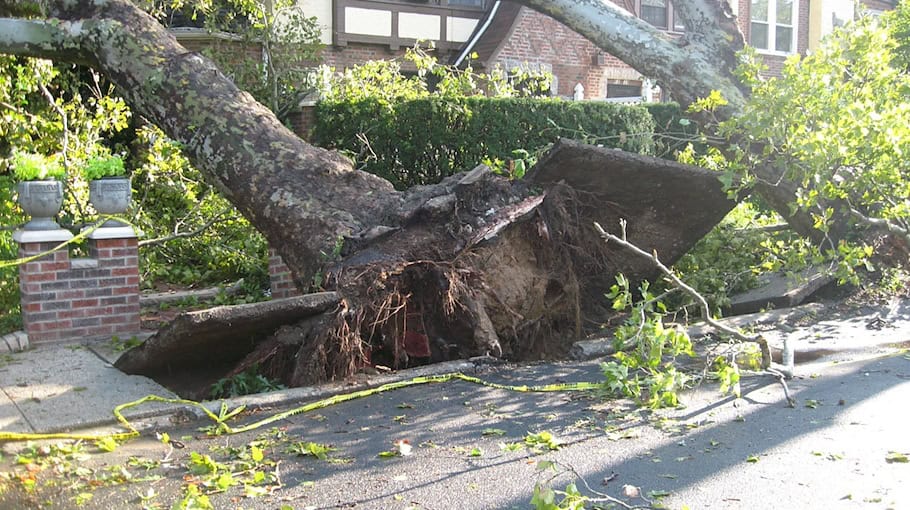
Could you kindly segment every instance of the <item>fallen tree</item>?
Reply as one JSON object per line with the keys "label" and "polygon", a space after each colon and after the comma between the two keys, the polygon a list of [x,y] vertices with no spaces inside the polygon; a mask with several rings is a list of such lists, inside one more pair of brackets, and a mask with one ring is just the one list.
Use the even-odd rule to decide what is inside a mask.
{"label": "fallen tree", "polygon": [[[0,51],[89,64],[107,74],[134,109],[183,144],[184,150],[210,181],[267,237],[293,271],[297,285],[306,290],[318,272],[344,299],[330,320],[315,321],[299,332],[300,343],[273,338],[287,348],[263,347],[246,360],[295,385],[347,375],[375,355],[394,367],[406,364],[409,356],[434,359],[485,353],[525,358],[555,354],[566,347],[559,342],[579,336],[586,306],[596,307],[616,271],[636,271],[604,250],[591,229],[594,220],[615,225],[599,211],[616,217],[636,214],[630,206],[645,204],[662,177],[647,182],[627,173],[614,175],[615,183],[638,183],[635,197],[602,198],[611,176],[592,162],[572,169],[557,180],[546,166],[525,182],[512,183],[481,168],[436,184],[398,192],[386,181],[354,169],[341,156],[306,144],[281,125],[272,113],[237,88],[206,59],[181,47],[161,26],[134,5],[123,0],[51,2],[43,14],[51,20],[0,18]],[[730,208],[718,184],[708,173],[688,170],[701,178],[690,190],[709,190],[719,202],[713,216],[695,229],[657,227],[646,217],[629,219],[643,246],[660,249],[668,261],[680,255]],[[680,169],[673,163],[614,153],[611,157],[631,169]],[[19,15],[34,13],[37,5],[5,2],[0,11]],[[326,259],[338,243],[343,243],[338,262]],[[661,209],[660,202],[639,211],[645,216]],[[682,237],[666,238],[667,232],[685,232]]]}
{"label": "fallen tree", "polygon": [[[283,332],[249,355],[238,369],[254,363],[292,385],[345,376],[367,360],[401,366],[413,358],[438,359],[484,353],[522,358],[557,354],[584,329],[583,317],[596,318],[602,296],[617,271],[644,278],[653,271],[602,246],[592,228],[594,222],[615,226],[619,217],[628,220],[630,241],[671,263],[722,217],[731,205],[711,174],[664,161],[564,143],[522,182],[510,182],[482,168],[435,184],[399,192],[379,177],[356,171],[340,155],[308,145],[284,128],[272,113],[236,87],[210,61],[182,47],[154,20],[126,0],[56,1],[44,3],[0,1],[0,16],[0,28],[0,52],[88,64],[105,73],[134,110],[178,141],[204,176],[266,236],[293,272],[298,288],[307,289],[317,275],[342,297],[341,305],[327,317],[299,325],[297,332]],[[720,89],[731,104],[717,114],[730,116],[743,101],[745,92],[733,76],[734,52],[743,44],[724,2],[680,0],[675,7],[688,30],[682,39],[672,39],[609,3],[527,1],[530,6],[549,12],[647,74],[656,77],[685,102]],[[763,193],[780,211],[788,207],[793,191],[771,168]],[[792,225],[812,235],[798,214],[787,216]]]}
{"label": "fallen tree", "polygon": [[[539,163],[524,182],[513,184],[482,166],[413,192],[409,199],[418,204],[409,222],[345,242],[345,257],[328,267],[329,283],[345,298],[341,308],[313,316],[309,308],[292,322],[286,311],[266,325],[259,315],[269,313],[269,305],[241,305],[234,314],[224,308],[218,316],[232,318],[216,331],[195,319],[167,327],[142,346],[125,354],[116,364],[124,371],[153,376],[164,370],[176,371],[203,361],[216,344],[238,362],[230,375],[255,365],[262,373],[291,385],[301,385],[347,375],[367,361],[394,367],[487,354],[525,360],[564,355],[584,330],[600,325],[594,318],[606,315],[602,295],[614,282],[613,276],[620,271],[637,280],[654,276],[654,266],[606,248],[595,235],[594,222],[617,225],[620,218],[635,218],[629,237],[676,260],[733,207],[713,173],[672,162],[563,140]],[[233,319],[237,314],[251,315],[262,341],[251,347],[250,328]]]}

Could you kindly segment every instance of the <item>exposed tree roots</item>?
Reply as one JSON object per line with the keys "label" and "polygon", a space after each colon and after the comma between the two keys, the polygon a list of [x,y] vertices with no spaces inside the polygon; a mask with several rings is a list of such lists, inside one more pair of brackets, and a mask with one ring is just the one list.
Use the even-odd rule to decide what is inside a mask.
{"label": "exposed tree roots", "polygon": [[404,262],[373,261],[359,266],[348,265],[334,274],[331,280],[344,298],[344,305],[335,311],[281,328],[240,363],[233,374],[256,365],[263,374],[294,386],[344,377],[367,365],[380,365],[394,369],[485,354],[519,360],[562,357],[574,341],[583,335],[582,304],[585,286],[576,275],[602,273],[607,251],[591,232],[581,232],[585,213],[573,189],[564,186],[548,194],[547,200],[517,201],[511,216],[504,212],[500,225],[495,218],[487,222],[488,234],[477,228],[473,239],[451,251],[422,249],[423,255],[435,255],[434,259],[420,258]]}

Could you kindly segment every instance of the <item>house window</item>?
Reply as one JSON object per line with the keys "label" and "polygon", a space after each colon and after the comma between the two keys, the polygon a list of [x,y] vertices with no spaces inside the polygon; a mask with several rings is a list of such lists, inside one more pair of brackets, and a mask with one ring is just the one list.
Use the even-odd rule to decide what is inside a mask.
{"label": "house window", "polygon": [[[664,30],[683,31],[684,27],[675,15],[672,3],[667,0],[639,0],[637,5],[640,18],[656,27]],[[672,29],[668,24],[672,19]]]}
{"label": "house window", "polygon": [[669,10],[667,0],[642,0],[640,14],[641,19],[659,28],[665,29],[668,27],[667,23]]}
{"label": "house window", "polygon": [[608,83],[606,93],[606,98],[640,98],[642,95],[642,88],[641,84],[630,84]]}
{"label": "house window", "polygon": [[794,0],[751,0],[750,44],[757,49],[784,53],[793,53],[795,49],[795,12],[798,3]]}

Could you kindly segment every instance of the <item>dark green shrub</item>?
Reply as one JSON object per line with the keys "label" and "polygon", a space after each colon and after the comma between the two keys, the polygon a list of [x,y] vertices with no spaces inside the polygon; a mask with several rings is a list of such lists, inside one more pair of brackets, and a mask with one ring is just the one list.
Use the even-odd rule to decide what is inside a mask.
{"label": "dark green shrub", "polygon": [[654,131],[654,120],[645,108],[599,102],[572,102],[550,99],[466,97],[462,98],[428,97],[389,105],[373,100],[323,102],[317,105],[317,122],[313,136],[318,145],[341,150],[355,155],[358,164],[365,170],[388,179],[398,188],[435,182],[458,171],[469,169],[487,159],[511,159],[516,148],[534,152],[563,137],[576,139],[645,154],[653,153],[654,147],[650,134]]}

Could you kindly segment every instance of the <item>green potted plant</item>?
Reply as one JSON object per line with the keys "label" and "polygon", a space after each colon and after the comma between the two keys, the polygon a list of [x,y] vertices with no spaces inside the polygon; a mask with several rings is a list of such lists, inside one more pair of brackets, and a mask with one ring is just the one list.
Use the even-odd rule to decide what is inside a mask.
{"label": "green potted plant", "polygon": [[18,181],[17,188],[18,202],[20,206],[32,219],[23,226],[23,230],[53,230],[60,229],[54,218],[60,210],[63,200],[63,185],[62,181],[65,176],[65,170],[57,158],[35,153],[19,153],[14,156],[12,164],[13,172]]}
{"label": "green potted plant", "polygon": [[[122,214],[127,211],[131,201],[131,183],[126,171],[122,157],[113,155],[92,157],[83,168],[83,175],[89,183],[89,200],[99,214],[105,215]],[[113,220],[108,220],[101,226],[106,227],[122,226],[123,223]]]}

